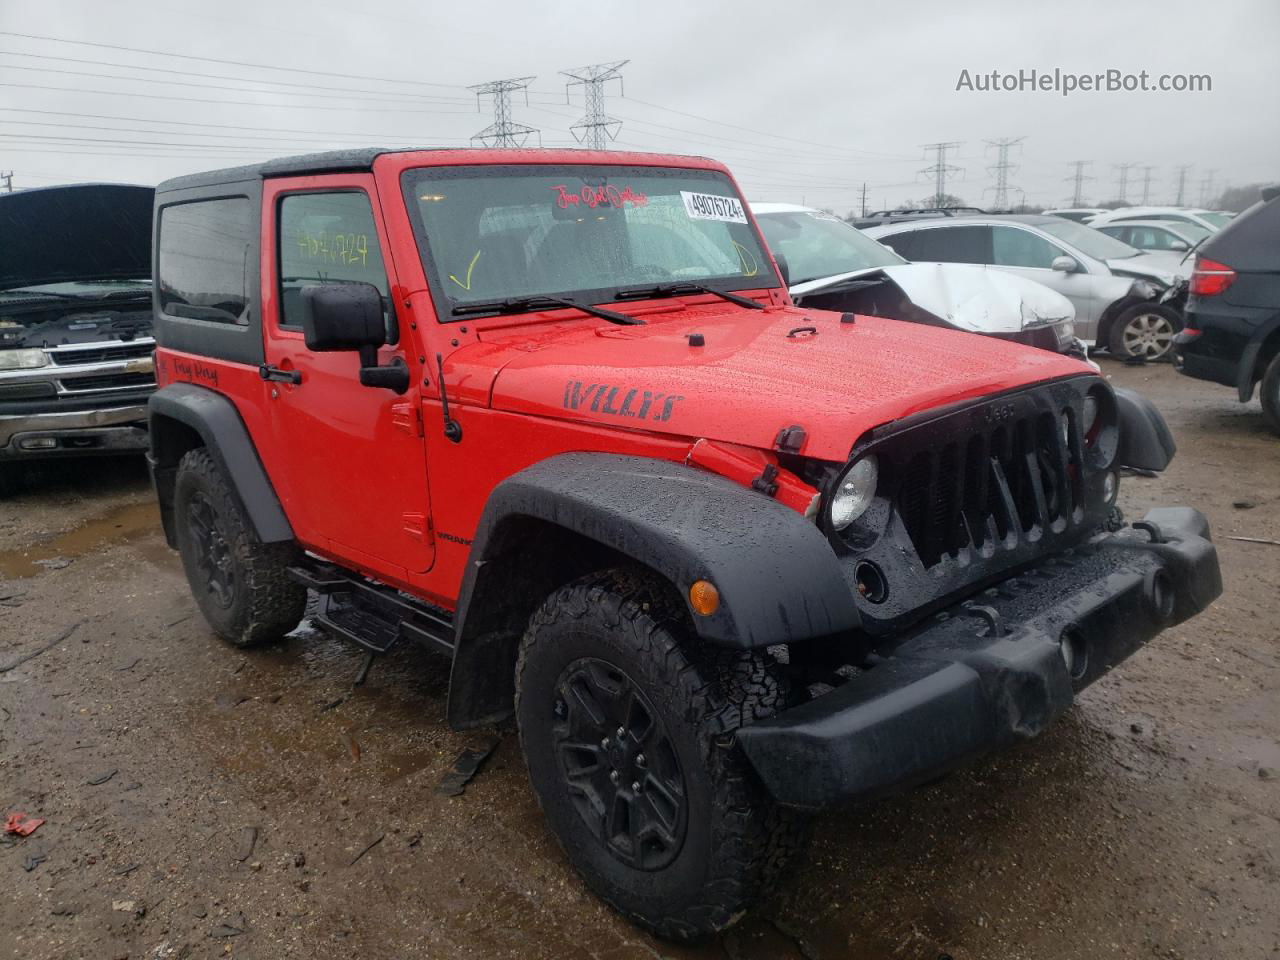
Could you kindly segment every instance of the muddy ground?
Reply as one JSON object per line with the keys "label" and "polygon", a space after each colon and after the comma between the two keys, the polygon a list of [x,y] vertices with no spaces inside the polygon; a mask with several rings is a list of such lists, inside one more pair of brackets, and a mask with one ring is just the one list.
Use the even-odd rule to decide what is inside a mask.
{"label": "muddy ground", "polygon": [[1131,516],[1156,503],[1194,504],[1211,517],[1228,592],[1206,615],[1168,633],[1093,688],[1045,735],[908,795],[822,817],[807,862],[733,933],[703,948],[672,948],[629,927],[587,894],[544,829],[512,734],[462,797],[442,797],[433,788],[471,738],[451,732],[444,722],[447,664],[429,653],[405,649],[377,664],[364,688],[352,689],[360,655],[305,626],[281,648],[245,654],[215,641],[195,610],[177,561],[163,543],[144,470],[139,463],[67,462],[32,473],[28,491],[0,507],[0,670],[74,629],[60,644],[0,675],[0,812],[19,810],[48,819],[32,837],[0,846],[0,957],[41,958],[603,958],[1108,958],[1242,958],[1280,955],[1280,546],[1227,540],[1230,535],[1280,539],[1280,441],[1266,434],[1256,407],[1240,407],[1229,390],[1180,378],[1169,367],[1133,368],[1105,364],[1116,383],[1144,389],[1166,412],[1181,448],[1173,468],[1160,479],[1126,479],[1121,502]]}

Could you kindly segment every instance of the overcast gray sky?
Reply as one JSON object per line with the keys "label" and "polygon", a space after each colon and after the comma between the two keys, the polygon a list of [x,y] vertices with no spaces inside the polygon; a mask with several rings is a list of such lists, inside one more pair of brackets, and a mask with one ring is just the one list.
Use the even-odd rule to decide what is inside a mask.
{"label": "overcast gray sky", "polygon": [[[540,129],[544,146],[573,144],[568,127],[583,111],[580,87],[566,104],[563,69],[625,58],[624,87],[609,86],[608,111],[622,121],[617,147],[711,155],[731,165],[750,199],[803,201],[844,212],[857,206],[863,181],[873,208],[932,194],[923,143],[962,140],[950,161],[963,169],[947,188],[971,203],[991,202],[993,151],[984,140],[1023,136],[1009,180],[1035,204],[1058,205],[1070,197],[1069,160],[1090,160],[1085,197],[1098,201],[1116,196],[1116,164],[1131,163],[1129,198],[1140,199],[1145,166],[1151,165],[1151,202],[1171,201],[1179,165],[1189,164],[1187,200],[1194,203],[1210,170],[1215,187],[1280,178],[1280,3],[1270,0],[1011,3],[983,1],[877,3],[801,0],[775,4],[649,0],[645,3],[362,0],[0,0],[0,171],[13,170],[17,187],[94,179],[151,183],[180,173],[334,146],[463,144],[492,119],[465,86],[499,78],[533,75],[529,106],[516,97],[513,119]],[[955,90],[961,73],[1048,71],[1210,75],[1212,92],[981,93]]]}

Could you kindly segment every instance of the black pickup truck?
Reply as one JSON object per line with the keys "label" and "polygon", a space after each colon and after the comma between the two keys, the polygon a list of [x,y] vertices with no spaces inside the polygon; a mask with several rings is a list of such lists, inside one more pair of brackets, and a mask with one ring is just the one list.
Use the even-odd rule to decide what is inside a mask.
{"label": "black pickup truck", "polygon": [[85,184],[19,191],[0,198],[0,497],[12,492],[19,486],[19,462],[42,457],[146,452],[147,444],[147,398],[154,389],[150,259],[153,188],[129,185]]}

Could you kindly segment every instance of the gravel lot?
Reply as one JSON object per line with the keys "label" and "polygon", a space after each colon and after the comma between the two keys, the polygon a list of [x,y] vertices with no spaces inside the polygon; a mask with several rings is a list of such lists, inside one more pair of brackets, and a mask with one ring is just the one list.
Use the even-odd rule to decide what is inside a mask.
{"label": "gravel lot", "polygon": [[[70,461],[32,472],[29,492],[0,505],[0,810],[48,818],[32,837],[0,846],[0,957],[24,958],[557,958],[986,958],[1244,958],[1280,955],[1280,546],[1227,540],[1232,535],[1280,540],[1280,441],[1265,432],[1256,406],[1238,406],[1231,391],[1179,377],[1167,366],[1133,368],[1103,361],[1115,383],[1143,390],[1165,411],[1181,448],[1173,467],[1159,479],[1127,478],[1120,501],[1131,518],[1157,503],[1193,504],[1209,515],[1223,566],[1227,594],[1204,616],[1167,633],[1091,690],[1045,735],[907,795],[822,817],[807,862],[732,934],[703,948],[672,948],[629,927],[584,891],[542,824],[513,735],[506,733],[489,765],[459,798],[439,797],[433,788],[463,748],[483,737],[456,735],[444,724],[447,662],[407,648],[376,664],[366,687],[352,689],[360,654],[305,626],[280,648],[244,654],[215,641],[195,610],[175,555],[164,544],[142,464]],[[4,668],[75,628],[57,645],[10,670]]]}

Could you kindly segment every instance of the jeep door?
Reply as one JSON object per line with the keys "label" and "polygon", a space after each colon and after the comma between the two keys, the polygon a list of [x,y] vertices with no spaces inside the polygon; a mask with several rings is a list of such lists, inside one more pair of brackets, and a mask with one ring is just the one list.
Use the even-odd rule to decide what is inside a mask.
{"label": "jeep door", "polygon": [[269,401],[276,440],[274,455],[283,466],[285,480],[276,486],[299,539],[306,545],[392,579],[429,569],[433,560],[428,489],[416,375],[405,395],[359,384],[360,358],[356,351],[314,352],[308,349],[302,334],[302,290],[313,284],[356,281],[373,284],[382,295],[388,344],[378,349],[379,366],[403,361],[416,373],[418,368],[391,294],[396,279],[371,175],[346,174],[266,181],[263,194],[262,295],[266,361],[275,376],[298,378],[298,383],[272,381]]}

